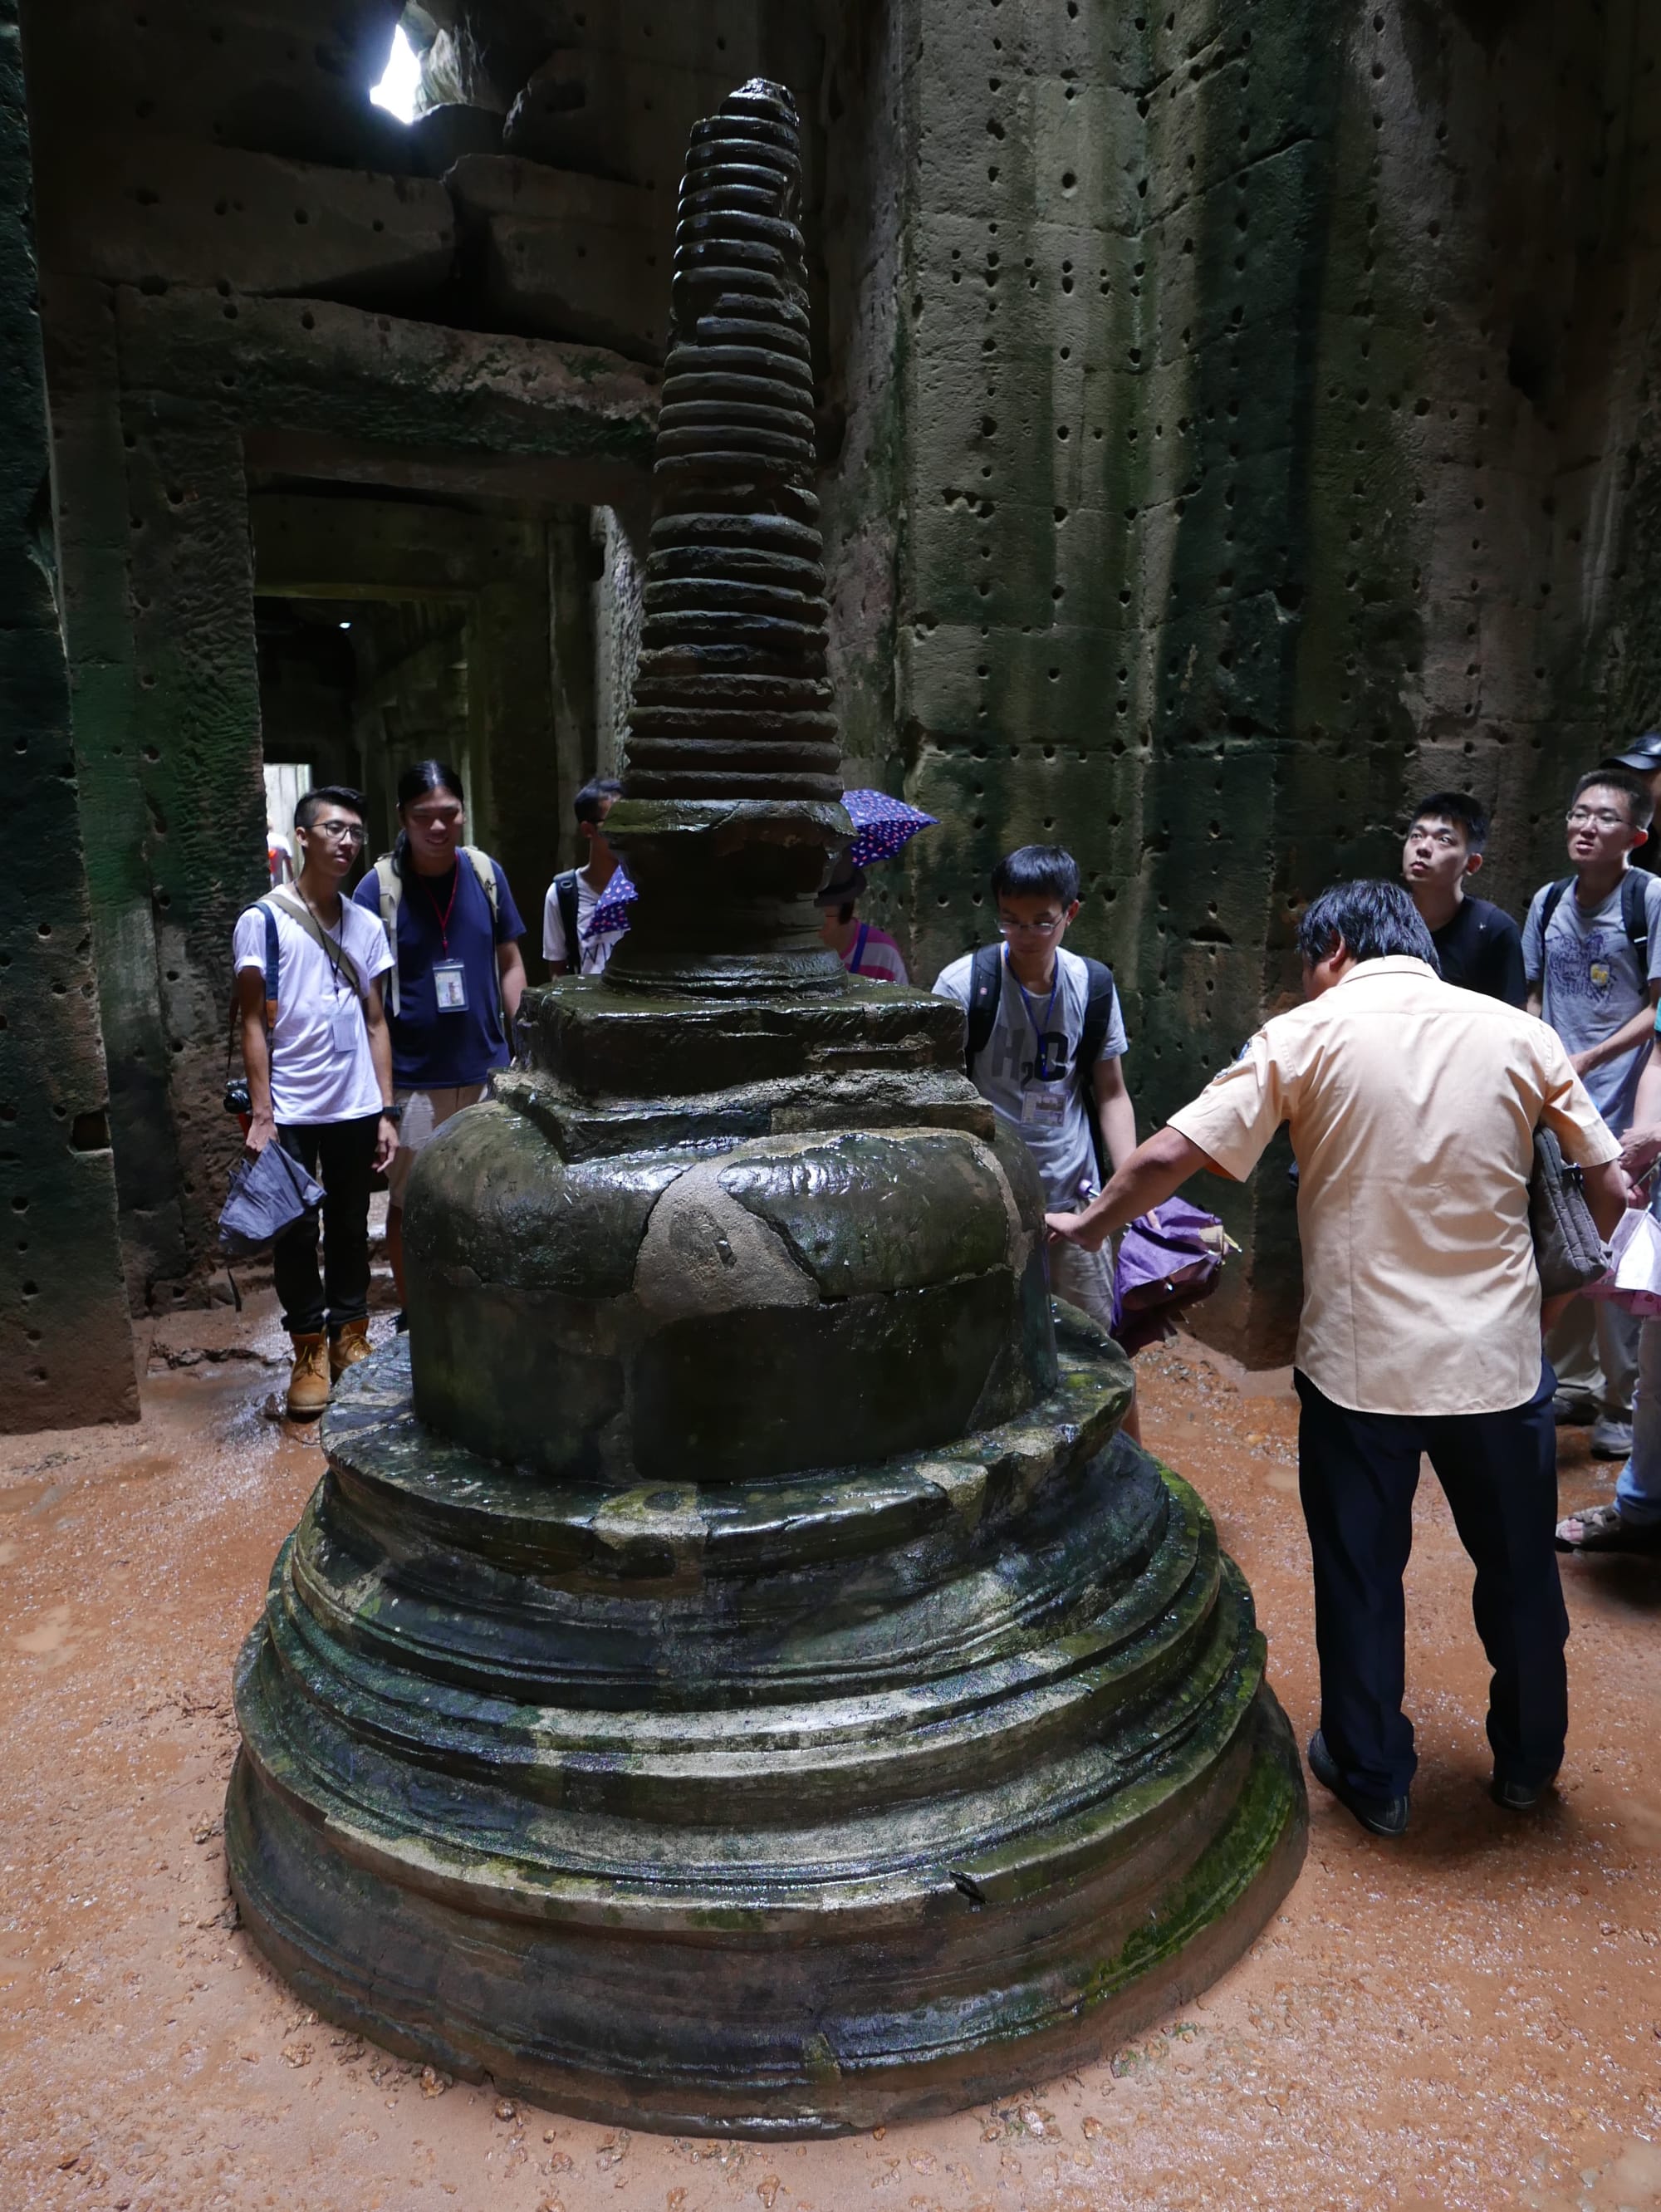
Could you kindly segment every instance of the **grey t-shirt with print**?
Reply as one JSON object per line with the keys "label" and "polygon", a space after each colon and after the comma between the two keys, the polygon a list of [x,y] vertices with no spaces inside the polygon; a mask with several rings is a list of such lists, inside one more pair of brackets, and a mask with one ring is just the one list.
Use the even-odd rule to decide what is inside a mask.
{"label": "grey t-shirt with print", "polygon": [[[1620,883],[1594,913],[1583,912],[1572,883],[1557,902],[1543,949],[1542,921],[1548,886],[1543,886],[1531,903],[1524,933],[1525,969],[1531,988],[1542,988],[1542,1016],[1573,1056],[1612,1036],[1648,1002],[1650,981],[1661,978],[1661,878],[1642,874],[1648,926],[1647,973],[1623,925]],[[1648,1046],[1644,1044],[1592,1071],[1583,1079],[1595,1105],[1614,1133],[1622,1134],[1631,1121],[1635,1091]]]}
{"label": "grey t-shirt with print", "polygon": [[[1088,989],[1088,972],[1086,960],[1059,948],[1053,1007],[1048,993],[1027,1000],[1006,963],[993,1030],[973,1071],[974,1084],[998,1115],[1026,1143],[1040,1171],[1049,1204],[1057,1210],[1070,1210],[1097,1193],[1099,1180],[1088,1119],[1075,1077],[1074,1062],[1082,1038]],[[973,953],[949,964],[932,986],[935,994],[953,999],[967,1012],[971,1001]],[[1099,1062],[1125,1054],[1128,1042],[1116,988]],[[1039,1031],[1064,1037],[1064,1053],[1052,1043],[1045,1056],[1051,1079],[1040,1082],[1034,1073]],[[1050,1110],[1036,1114],[1040,1102]]]}

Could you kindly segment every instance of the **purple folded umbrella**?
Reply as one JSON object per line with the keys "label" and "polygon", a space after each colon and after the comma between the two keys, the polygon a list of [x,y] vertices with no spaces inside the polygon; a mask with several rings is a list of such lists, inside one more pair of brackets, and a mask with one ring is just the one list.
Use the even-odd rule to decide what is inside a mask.
{"label": "purple folded umbrella", "polygon": [[1177,1197],[1128,1224],[1118,1242],[1114,1279],[1114,1336],[1128,1353],[1173,1334],[1171,1315],[1208,1296],[1215,1287],[1227,1251],[1235,1249],[1218,1218]]}
{"label": "purple folded umbrella", "polygon": [[899,799],[873,789],[853,789],[843,793],[843,804],[858,834],[846,850],[846,863],[859,869],[894,856],[921,829],[934,825],[937,818]]}

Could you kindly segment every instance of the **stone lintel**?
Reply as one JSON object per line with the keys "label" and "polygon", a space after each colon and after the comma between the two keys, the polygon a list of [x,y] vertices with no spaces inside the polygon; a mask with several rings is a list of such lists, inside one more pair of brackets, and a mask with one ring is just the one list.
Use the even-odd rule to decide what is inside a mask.
{"label": "stone lintel", "polygon": [[658,404],[656,373],[601,349],[457,330],[319,300],[225,300],[215,293],[175,286],[157,296],[123,286],[116,293],[123,383],[163,410],[201,402],[261,433],[386,449],[387,469],[409,456],[482,453],[510,468],[526,459],[591,462],[635,472],[650,468]]}
{"label": "stone lintel", "polygon": [[661,224],[657,196],[635,185],[502,155],[471,154],[460,157],[446,173],[444,182],[462,216],[514,216],[572,228],[591,227],[606,233],[627,230],[644,233]]}
{"label": "stone lintel", "polygon": [[110,134],[83,140],[48,137],[36,177],[45,268],[118,283],[178,283],[207,289],[225,282],[237,293],[281,295],[343,293],[387,303],[437,293],[452,277],[456,240],[454,210],[444,185],[431,179],[379,175],[161,135]]}

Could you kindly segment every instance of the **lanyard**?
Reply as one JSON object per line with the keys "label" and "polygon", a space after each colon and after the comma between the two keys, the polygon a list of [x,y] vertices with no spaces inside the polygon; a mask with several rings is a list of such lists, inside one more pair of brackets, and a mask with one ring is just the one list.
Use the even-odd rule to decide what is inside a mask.
{"label": "lanyard", "polygon": [[856,975],[861,974],[861,964],[870,934],[870,924],[862,921],[853,952],[853,957],[848,963],[848,972]]}
{"label": "lanyard", "polygon": [[459,866],[453,870],[449,898],[441,911],[436,898],[426,879],[422,878],[423,885],[439,927],[444,956],[447,960],[449,955],[447,927],[453,911],[459,883]]}
{"label": "lanyard", "polygon": [[315,922],[323,939],[323,946],[330,972],[335,998],[339,999],[344,973],[330,941],[331,938],[343,949],[345,902],[343,898],[340,925],[337,932],[330,933],[309,899],[296,882],[294,887]]}
{"label": "lanyard", "polygon": [[1040,1081],[1050,1079],[1045,1066],[1045,1037],[1048,1030],[1061,979],[1059,959],[1058,955],[1053,981],[1041,1027],[1034,1013],[1033,1002],[1019,977],[1014,976],[1034,1036],[1035,1049],[1034,1072]]}

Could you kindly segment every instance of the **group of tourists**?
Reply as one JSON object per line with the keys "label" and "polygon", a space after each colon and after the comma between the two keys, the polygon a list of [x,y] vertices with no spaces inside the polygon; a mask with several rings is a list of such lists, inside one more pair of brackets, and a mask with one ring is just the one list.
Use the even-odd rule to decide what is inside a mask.
{"label": "group of tourists", "polygon": [[[1061,847],[1025,846],[1002,858],[991,876],[999,939],[952,961],[933,987],[963,1009],[969,1077],[1031,1154],[1046,1196],[1052,1290],[1108,1329],[1114,1318],[1112,1236],[1155,1209],[1197,1170],[1243,1179],[1284,1123],[1295,1156],[1306,1290],[1296,1358],[1301,1495],[1313,1560],[1322,1723],[1308,1747],[1312,1770],[1373,1833],[1404,1830],[1415,1759],[1404,1694],[1404,1571],[1421,1453],[1429,1455],[1476,1568],[1475,1620],[1494,1671],[1488,1723],[1495,1802],[1519,1812],[1538,1803],[1561,1762],[1567,1721],[1567,1633],[1555,1550],[1661,1549],[1661,1322],[1639,1323],[1607,1300],[1575,1299],[1543,1330],[1528,1206],[1537,1129],[1555,1133],[1607,1237],[1661,1157],[1661,1056],[1652,1050],[1661,993],[1661,879],[1632,865],[1646,842],[1661,772],[1661,735],[1579,779],[1567,810],[1568,873],[1537,892],[1523,927],[1470,889],[1483,865],[1488,817],[1468,793],[1433,793],[1413,812],[1397,884],[1344,883],[1316,898],[1298,925],[1306,1003],[1269,1019],[1199,1097],[1138,1146],[1123,1012],[1111,970],[1064,947],[1081,902],[1078,865]],[[524,927],[500,866],[467,843],[460,778],[431,760],[401,778],[397,842],[345,895],[367,840],[362,795],[340,786],[310,790],[295,809],[295,878],[239,917],[233,942],[253,1154],[276,1139],[324,1184],[322,1271],[313,1214],[276,1239],[273,1273],[295,1353],[287,1407],[298,1418],[320,1412],[338,1376],[368,1353],[368,1205],[373,1176],[387,1178],[389,1259],[403,1304],[403,1203],[415,1156],[507,1061],[525,975],[518,944]],[[599,975],[626,929],[628,886],[604,827],[621,787],[597,779],[573,802],[582,861],[548,886],[542,949],[553,975]],[[821,936],[853,975],[904,983],[900,947],[857,912],[865,875],[845,857],[821,891]],[[1593,1454],[1625,1460],[1612,1503],[1556,1518],[1555,1427],[1587,1424]]]}
{"label": "group of tourists", "polygon": [[[1403,883],[1343,883],[1313,901],[1299,924],[1305,1004],[1270,1018],[1204,1091],[1126,1157],[1085,1204],[1052,1194],[1051,1235],[1058,1245],[1094,1250],[1200,1170],[1242,1180],[1285,1124],[1295,1156],[1305,1287],[1296,1357],[1300,1494],[1312,1559],[1322,1718],[1307,1749],[1312,1773],[1373,1834],[1405,1831],[1416,1756],[1404,1696],[1404,1573],[1422,1455],[1429,1456],[1475,1569],[1474,1619],[1493,1671],[1488,1723],[1495,1802],[1519,1814],[1540,1803],[1561,1764],[1567,1733],[1567,1633],[1557,1551],[1661,1551],[1661,1322],[1637,1322],[1609,1299],[1580,1298],[1543,1314],[1529,1213],[1537,1130],[1548,1129],[1577,1168],[1598,1231],[1609,1237],[1661,1156],[1661,1056],[1652,1049],[1661,992],[1661,882],[1632,865],[1647,839],[1661,769],[1660,736],[1579,779],[1566,813],[1568,872],[1536,892],[1524,927],[1467,888],[1481,870],[1488,822],[1469,794],[1434,793],[1417,806],[1403,848]],[[1555,1426],[1589,1419],[1594,1453],[1626,1459],[1613,1502],[1557,1519]]]}

